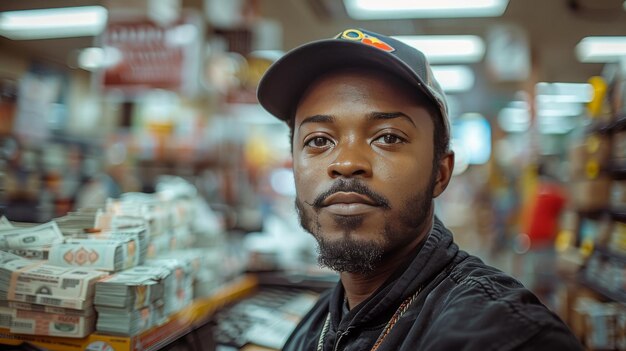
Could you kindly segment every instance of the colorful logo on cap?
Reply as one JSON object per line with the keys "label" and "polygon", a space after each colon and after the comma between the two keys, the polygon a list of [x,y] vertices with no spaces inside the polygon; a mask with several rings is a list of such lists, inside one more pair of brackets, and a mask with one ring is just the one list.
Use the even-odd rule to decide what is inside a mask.
{"label": "colorful logo on cap", "polygon": [[372,46],[387,52],[392,52],[396,50],[393,47],[376,37],[362,32],[362,31],[355,29],[349,29],[342,32],[337,38],[353,41],[358,41],[366,45]]}

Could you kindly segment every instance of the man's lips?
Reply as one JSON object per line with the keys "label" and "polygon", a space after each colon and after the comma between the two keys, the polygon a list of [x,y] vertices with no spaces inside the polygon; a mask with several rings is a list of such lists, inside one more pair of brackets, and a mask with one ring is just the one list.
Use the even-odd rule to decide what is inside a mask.
{"label": "man's lips", "polygon": [[352,192],[337,192],[327,197],[322,203],[323,209],[324,209],[336,215],[350,216],[361,215],[374,210],[380,206],[368,196]]}

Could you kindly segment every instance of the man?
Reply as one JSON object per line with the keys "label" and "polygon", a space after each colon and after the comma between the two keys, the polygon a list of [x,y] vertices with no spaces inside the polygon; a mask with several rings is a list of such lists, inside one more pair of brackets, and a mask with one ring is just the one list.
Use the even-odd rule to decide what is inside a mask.
{"label": "man", "polygon": [[544,350],[577,350],[582,348],[566,326],[517,281],[458,248],[451,234],[434,215],[433,199],[443,193],[451,177],[455,157],[449,149],[450,132],[445,98],[422,53],[394,39],[364,30],[348,29],[332,39],[309,43],[289,52],[268,70],[259,85],[258,98],[264,108],[290,125],[294,172],[297,192],[296,203],[302,226],[318,240],[320,263],[340,272],[340,281],[335,289],[324,295],[300,323],[285,345],[285,350]]}

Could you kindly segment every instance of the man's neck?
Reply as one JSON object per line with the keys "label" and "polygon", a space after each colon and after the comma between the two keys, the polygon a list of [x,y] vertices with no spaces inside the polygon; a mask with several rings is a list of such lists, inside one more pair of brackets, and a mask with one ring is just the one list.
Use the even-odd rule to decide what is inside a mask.
{"label": "man's neck", "polygon": [[416,249],[426,238],[432,227],[434,217],[430,216],[429,220],[416,237],[410,244],[403,247],[397,252],[387,256],[378,266],[374,271],[364,274],[344,272],[340,272],[340,278],[345,291],[345,296],[347,300],[350,310],[365,300],[371,295],[405,262],[413,256]]}

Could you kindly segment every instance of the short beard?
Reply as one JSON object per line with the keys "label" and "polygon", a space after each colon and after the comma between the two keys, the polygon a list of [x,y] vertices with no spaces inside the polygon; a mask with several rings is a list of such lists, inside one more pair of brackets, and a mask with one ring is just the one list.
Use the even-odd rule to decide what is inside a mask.
{"label": "short beard", "polygon": [[[435,183],[435,176],[434,171],[427,187],[424,191],[408,199],[400,213],[398,218],[389,218],[386,214],[384,228],[378,241],[365,241],[352,239],[349,234],[357,230],[365,219],[361,216],[336,216],[335,223],[344,230],[344,238],[337,240],[328,240],[323,238],[321,226],[319,219],[319,207],[320,199],[312,204],[300,200],[296,197],[295,203],[301,226],[315,237],[318,243],[318,262],[320,266],[329,268],[335,271],[362,274],[370,273],[376,269],[381,261],[392,252],[387,252],[390,247],[406,247],[422,232],[430,214]],[[306,210],[305,204],[313,208],[315,216],[313,219]],[[380,201],[385,202],[385,208],[389,210],[389,202],[380,196]],[[324,196],[328,196],[335,192],[328,191]],[[368,188],[362,192],[368,192]]]}
{"label": "short beard", "polygon": [[383,256],[384,251],[383,246],[377,243],[364,241],[355,240],[349,237],[338,241],[329,241],[320,236],[316,236],[318,243],[318,262],[320,266],[329,268],[339,272],[346,272],[360,274],[366,274],[374,271]]}

